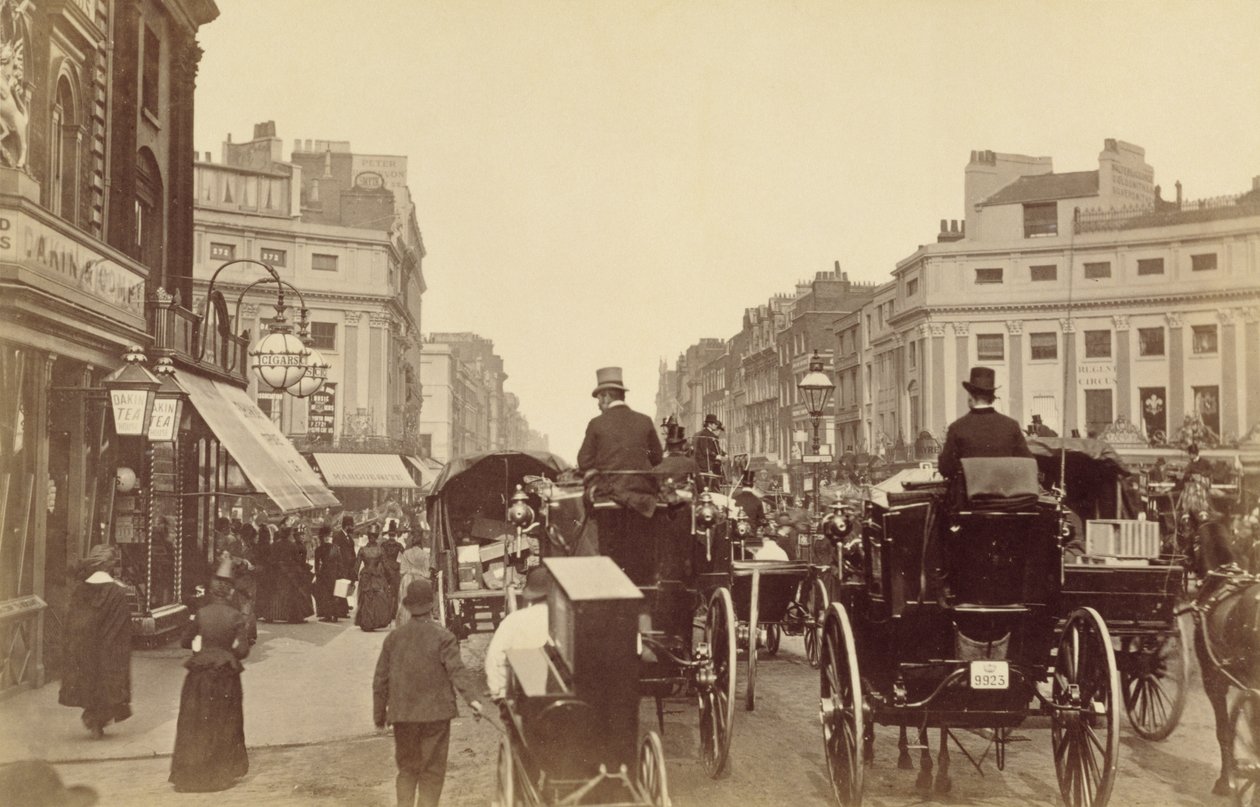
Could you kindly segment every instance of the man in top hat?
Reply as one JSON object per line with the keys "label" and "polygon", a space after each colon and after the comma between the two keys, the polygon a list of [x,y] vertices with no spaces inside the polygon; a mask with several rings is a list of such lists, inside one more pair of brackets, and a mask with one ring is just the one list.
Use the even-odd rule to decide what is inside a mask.
{"label": "man in top hat", "polygon": [[663,425],[666,430],[665,451],[665,458],[653,468],[653,472],[662,483],[669,478],[676,485],[686,485],[698,472],[698,467],[694,459],[687,454],[687,440],[685,436],[685,429],[672,415]]}
{"label": "man in top hat", "polygon": [[967,392],[969,412],[951,424],[948,428],[944,445],[938,457],[938,470],[948,480],[961,480],[961,459],[975,457],[1031,457],[1024,435],[1017,421],[996,411],[993,406],[996,396],[995,375],[992,368],[978,366],[971,369],[969,380],[961,382]]}
{"label": "man in top hat", "polygon": [[745,470],[742,475],[739,490],[734,494],[733,499],[736,506],[742,508],[754,530],[758,530],[765,526],[767,521],[760,493],[755,488],[755,472],[751,470]]}
{"label": "man in top hat", "polygon": [[484,665],[488,692],[494,700],[499,701],[506,696],[507,676],[507,654],[508,650],[542,648],[549,641],[549,611],[546,600],[551,581],[551,575],[545,567],[539,565],[529,570],[521,595],[527,606],[507,615],[497,628],[486,650]]}
{"label": "man in top hat", "polygon": [[[632,411],[625,402],[626,387],[622,383],[621,367],[607,367],[597,370],[597,384],[591,395],[597,399],[601,414],[589,421],[577,458],[579,470],[586,474],[596,497],[610,499],[646,517],[651,517],[655,507],[656,479],[650,472],[663,458],[662,447],[654,425],[648,416]],[[642,474],[615,473],[600,475],[601,471],[642,471]]]}
{"label": "man in top hat", "polygon": [[1032,421],[1028,427],[1027,432],[1028,436],[1041,437],[1058,437],[1057,432],[1044,424],[1040,414],[1033,414]]}
{"label": "man in top hat", "polygon": [[714,413],[705,414],[702,431],[695,437],[694,456],[700,471],[701,486],[706,489],[718,489],[722,477],[722,461],[727,455],[722,451],[718,437],[724,426]]}

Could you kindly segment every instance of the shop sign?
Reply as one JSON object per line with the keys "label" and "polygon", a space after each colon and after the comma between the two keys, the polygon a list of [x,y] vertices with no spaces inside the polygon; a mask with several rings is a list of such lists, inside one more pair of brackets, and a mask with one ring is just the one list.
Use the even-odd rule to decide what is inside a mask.
{"label": "shop sign", "polygon": [[111,404],[114,416],[116,434],[122,436],[138,436],[144,433],[144,417],[148,393],[142,390],[110,390]]}
{"label": "shop sign", "polygon": [[16,264],[54,282],[74,289],[127,314],[142,318],[144,314],[145,279],[140,272],[103,255],[27,213],[3,209],[0,213],[0,262]]}
{"label": "shop sign", "polygon": [[1078,385],[1082,387],[1113,387],[1116,383],[1116,371],[1114,365],[1108,364],[1077,364],[1077,377]]}
{"label": "shop sign", "polygon": [[316,440],[322,443],[331,443],[333,438],[335,421],[335,401],[336,383],[326,383],[319,391],[309,396],[308,401],[307,435],[309,439]]}
{"label": "shop sign", "polygon": [[168,442],[173,440],[176,424],[175,422],[179,401],[173,398],[157,398],[154,402],[148,437],[151,441]]}
{"label": "shop sign", "polygon": [[384,178],[378,173],[374,171],[364,171],[356,175],[354,179],[354,186],[359,189],[370,190],[380,189],[384,188],[385,184]]}

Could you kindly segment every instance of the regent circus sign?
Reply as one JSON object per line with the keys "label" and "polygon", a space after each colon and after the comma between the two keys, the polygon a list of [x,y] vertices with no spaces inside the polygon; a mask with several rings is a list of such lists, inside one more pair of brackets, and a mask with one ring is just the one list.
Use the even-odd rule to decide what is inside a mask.
{"label": "regent circus sign", "polygon": [[25,212],[0,209],[0,263],[14,264],[47,279],[85,294],[122,312],[144,318],[145,278],[140,272],[99,253],[68,235]]}

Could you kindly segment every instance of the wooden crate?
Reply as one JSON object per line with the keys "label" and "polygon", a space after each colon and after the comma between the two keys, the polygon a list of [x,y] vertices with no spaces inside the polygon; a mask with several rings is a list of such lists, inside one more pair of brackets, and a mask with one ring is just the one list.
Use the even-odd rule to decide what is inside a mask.
{"label": "wooden crate", "polygon": [[1160,526],[1156,521],[1095,519],[1087,522],[1085,539],[1086,547],[1086,555],[1097,557],[1136,558],[1159,558],[1161,545]]}

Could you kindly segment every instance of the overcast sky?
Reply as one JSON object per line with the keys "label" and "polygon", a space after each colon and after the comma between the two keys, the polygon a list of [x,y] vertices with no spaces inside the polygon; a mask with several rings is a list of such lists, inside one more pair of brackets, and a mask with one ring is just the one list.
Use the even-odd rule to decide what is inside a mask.
{"label": "overcast sky", "polygon": [[494,341],[526,417],[571,462],[595,407],[590,395],[597,366],[623,365],[632,407],[652,414],[659,359],[672,359],[696,338],[737,334],[743,310],[838,262],[855,280],[884,281],[897,261],[935,237],[940,218],[962,218],[963,169],[973,148],[1053,157],[1056,171],[1092,170],[1107,136],[1138,143],[1166,189],[1180,178],[1188,198],[1246,191],[1260,170],[1260,5],[1254,2],[783,2],[420,2],[416,0],[216,0],[222,15],[198,35],[205,52],[197,79],[197,148],[215,152],[227,133],[245,141],[258,121],[274,120],[288,154],[295,138],[349,140],[357,153],[404,154],[427,250],[423,330],[472,330]]}

